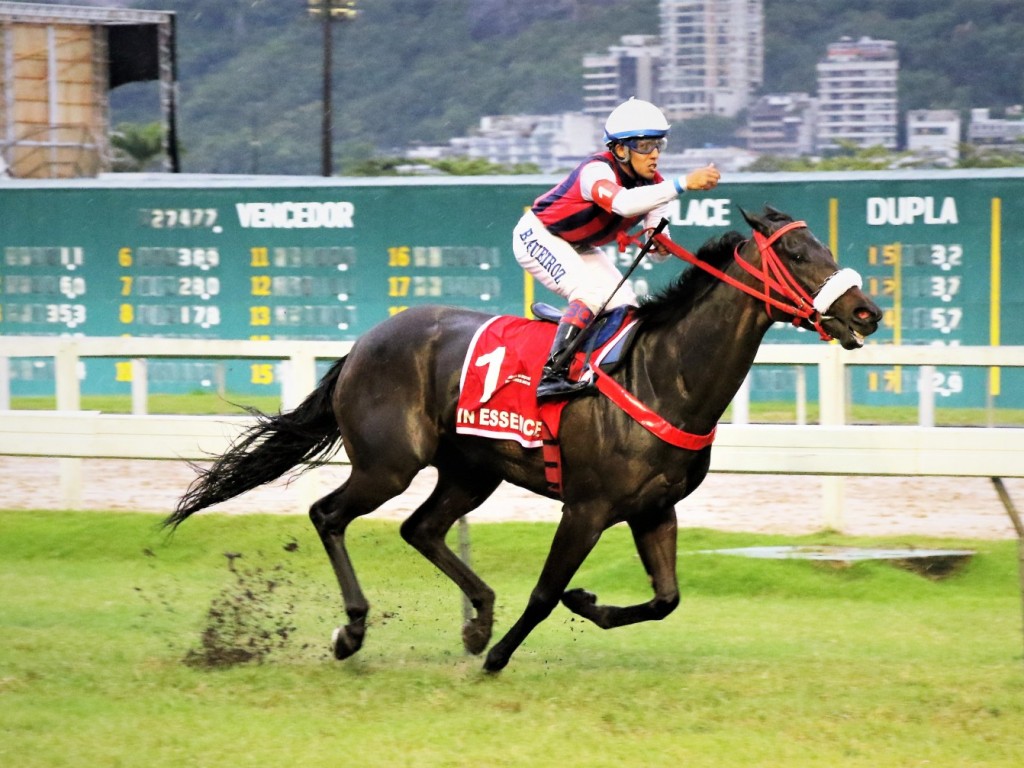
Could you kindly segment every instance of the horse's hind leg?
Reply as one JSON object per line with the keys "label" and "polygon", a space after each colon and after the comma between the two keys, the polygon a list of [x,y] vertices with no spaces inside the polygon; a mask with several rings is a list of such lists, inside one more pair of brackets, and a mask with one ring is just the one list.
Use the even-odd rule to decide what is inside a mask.
{"label": "horse's hind leg", "polygon": [[654,595],[650,601],[636,605],[623,607],[599,605],[594,594],[581,589],[568,590],[562,597],[563,604],[573,612],[586,618],[605,629],[646,621],[663,619],[675,609],[680,601],[676,569],[677,531],[677,520],[674,508],[670,506],[630,519],[629,523],[641,561],[651,580]]}
{"label": "horse's hind leg", "polygon": [[336,659],[344,659],[358,651],[363,642],[369,605],[360,586],[345,544],[345,531],[353,520],[372,511],[407,488],[416,471],[400,474],[391,473],[381,469],[370,473],[354,466],[350,477],[342,486],[314,503],[310,509],[310,518],[322,541],[333,568],[340,587],[348,623],[336,630],[332,639],[332,649]]}
{"label": "horse's hind leg", "polygon": [[458,558],[446,544],[445,537],[453,524],[460,518],[477,507],[490,496],[501,482],[500,478],[478,472],[470,473],[439,470],[438,483],[429,497],[402,525],[401,532],[403,538],[453,581],[467,597],[476,612],[476,616],[465,623],[462,632],[464,646],[469,653],[480,654],[490,640],[493,623],[494,592],[468,565]]}

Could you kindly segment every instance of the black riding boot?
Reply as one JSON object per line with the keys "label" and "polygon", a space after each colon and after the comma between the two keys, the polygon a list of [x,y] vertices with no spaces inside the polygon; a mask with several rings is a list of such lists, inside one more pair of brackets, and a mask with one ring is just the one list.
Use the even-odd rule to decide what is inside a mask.
{"label": "black riding boot", "polygon": [[581,331],[579,327],[562,320],[557,328],[548,360],[544,367],[537,389],[537,400],[570,396],[592,387],[589,382],[572,382],[567,379],[571,360],[565,353],[573,341]]}

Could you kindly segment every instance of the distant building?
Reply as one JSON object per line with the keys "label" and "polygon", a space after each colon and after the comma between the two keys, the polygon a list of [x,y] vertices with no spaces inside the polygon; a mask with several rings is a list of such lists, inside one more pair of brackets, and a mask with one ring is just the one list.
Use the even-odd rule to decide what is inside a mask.
{"label": "distant building", "polygon": [[845,36],[839,41],[828,46],[826,59],[817,64],[818,101],[817,149],[824,153],[838,149],[842,141],[864,148],[878,146],[895,150],[897,146],[897,92],[898,60],[895,42],[864,37],[856,41]]}
{"label": "distant building", "polygon": [[955,164],[959,157],[959,147],[961,140],[960,114],[955,110],[910,110],[907,114],[907,150],[919,157],[931,157],[943,164]]}
{"label": "distant building", "polygon": [[631,96],[654,102],[664,110],[670,121],[706,115],[734,116],[749,105],[753,93],[763,82],[763,0],[659,0],[660,36],[624,35],[619,45],[609,47],[606,53],[592,53],[584,56],[584,112],[597,116],[605,116],[619,103]]}
{"label": "distant building", "polygon": [[679,153],[665,153],[659,157],[658,171],[667,178],[691,172],[696,169],[713,162],[722,173],[734,173],[742,171],[758,159],[758,154],[739,147],[706,147],[704,148],[689,148]]}
{"label": "distant building", "polygon": [[584,80],[584,112],[603,119],[619,104],[629,98],[634,97],[657,103],[656,79],[662,51],[656,36],[639,35],[629,35],[621,37],[621,44],[609,47],[607,54],[588,54],[583,58]]}
{"label": "distant building", "polygon": [[1024,140],[1024,107],[1018,105],[1006,109],[1004,118],[992,118],[990,109],[984,108],[978,108],[970,110],[970,121],[968,127],[968,141],[972,144],[983,146],[1001,146],[1020,145]]}
{"label": "distant building", "polygon": [[749,110],[745,132],[747,140],[747,148],[754,152],[783,157],[796,157],[813,154],[815,150],[815,134],[817,101],[806,93],[767,94],[758,99]]}
{"label": "distant building", "polygon": [[509,166],[525,163],[535,164],[541,172],[550,173],[572,167],[585,157],[599,149],[603,138],[603,121],[593,116],[580,113],[563,113],[558,115],[507,115],[482,117],[477,131],[473,135],[451,139],[443,155],[485,159],[492,163]]}
{"label": "distant building", "polygon": [[763,83],[764,33],[763,0],[660,0],[660,29],[664,55],[658,86],[662,107],[671,121],[704,115],[733,117],[749,105],[753,92]]}

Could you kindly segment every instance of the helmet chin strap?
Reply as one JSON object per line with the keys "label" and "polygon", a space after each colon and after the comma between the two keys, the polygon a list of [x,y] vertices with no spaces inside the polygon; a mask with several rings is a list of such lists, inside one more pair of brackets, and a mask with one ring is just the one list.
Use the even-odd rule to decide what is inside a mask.
{"label": "helmet chin strap", "polygon": [[636,169],[632,166],[631,159],[631,150],[625,144],[617,144],[614,146],[622,147],[625,153],[625,158],[620,158],[613,148],[612,153],[616,160],[628,174],[631,178],[637,175]]}

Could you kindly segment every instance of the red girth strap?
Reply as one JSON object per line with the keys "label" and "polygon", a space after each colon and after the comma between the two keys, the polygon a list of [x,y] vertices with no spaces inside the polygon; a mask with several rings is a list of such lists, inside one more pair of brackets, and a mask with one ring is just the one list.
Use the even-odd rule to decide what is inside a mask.
{"label": "red girth strap", "polygon": [[598,390],[620,407],[631,417],[654,435],[673,446],[692,451],[698,451],[712,444],[718,427],[703,435],[689,433],[672,425],[644,404],[597,366],[594,370]]}
{"label": "red girth strap", "polygon": [[539,404],[539,412],[542,423],[542,455],[544,459],[544,465],[545,477],[550,491],[560,498],[562,493],[562,473],[561,450],[559,440],[559,433],[561,417],[568,400],[558,400],[554,401],[544,401]]}

